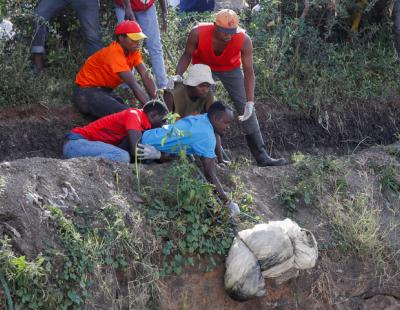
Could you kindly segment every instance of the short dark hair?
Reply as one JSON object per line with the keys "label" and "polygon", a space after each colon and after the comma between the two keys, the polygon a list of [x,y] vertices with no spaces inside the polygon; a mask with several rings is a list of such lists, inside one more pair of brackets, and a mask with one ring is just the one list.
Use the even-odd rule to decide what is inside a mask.
{"label": "short dark hair", "polygon": [[225,105],[222,101],[215,101],[209,108],[207,112],[210,118],[214,116],[214,115],[219,118],[221,115],[227,111],[232,111],[232,110],[229,106]]}
{"label": "short dark hair", "polygon": [[160,115],[164,115],[168,113],[168,109],[166,105],[162,101],[158,100],[150,100],[143,106],[143,110],[146,114],[151,112],[154,111],[158,114]]}

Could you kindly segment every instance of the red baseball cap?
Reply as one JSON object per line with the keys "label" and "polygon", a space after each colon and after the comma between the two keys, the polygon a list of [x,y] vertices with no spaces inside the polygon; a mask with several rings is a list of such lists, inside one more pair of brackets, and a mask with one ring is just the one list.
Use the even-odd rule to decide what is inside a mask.
{"label": "red baseball cap", "polygon": [[136,41],[147,38],[147,36],[143,33],[141,28],[137,22],[128,20],[125,20],[117,25],[115,29],[115,33],[116,35],[125,34],[132,40]]}
{"label": "red baseball cap", "polygon": [[215,24],[218,30],[224,33],[231,34],[235,34],[239,32],[240,30],[238,26],[239,22],[239,18],[235,11],[234,11],[230,9],[223,9],[221,10],[215,14]]}

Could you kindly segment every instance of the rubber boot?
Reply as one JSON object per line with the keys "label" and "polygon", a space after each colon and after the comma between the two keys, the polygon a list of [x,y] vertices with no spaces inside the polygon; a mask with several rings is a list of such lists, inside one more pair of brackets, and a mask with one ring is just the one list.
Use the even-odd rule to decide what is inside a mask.
{"label": "rubber boot", "polygon": [[248,135],[246,135],[246,140],[249,148],[252,154],[256,160],[258,165],[262,167],[267,166],[276,166],[285,165],[289,163],[286,159],[282,158],[276,159],[270,157],[267,152],[260,132],[259,131]]}

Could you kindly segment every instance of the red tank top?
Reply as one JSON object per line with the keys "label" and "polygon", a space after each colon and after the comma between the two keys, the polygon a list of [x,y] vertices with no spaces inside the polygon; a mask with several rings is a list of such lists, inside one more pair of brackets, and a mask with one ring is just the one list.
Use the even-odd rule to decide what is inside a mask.
{"label": "red tank top", "polygon": [[[148,1],[140,0],[130,0],[131,4],[131,7],[133,11],[144,11],[148,9],[152,6],[155,1],[156,0],[146,0]],[[118,5],[122,7],[124,7],[123,0],[114,0],[114,2]]]}
{"label": "red tank top", "polygon": [[200,23],[198,27],[198,46],[192,56],[192,64],[204,64],[209,65],[212,71],[229,71],[241,66],[241,50],[245,38],[245,34],[244,30],[234,35],[220,56],[216,56],[212,46],[212,35],[215,28],[214,23]]}

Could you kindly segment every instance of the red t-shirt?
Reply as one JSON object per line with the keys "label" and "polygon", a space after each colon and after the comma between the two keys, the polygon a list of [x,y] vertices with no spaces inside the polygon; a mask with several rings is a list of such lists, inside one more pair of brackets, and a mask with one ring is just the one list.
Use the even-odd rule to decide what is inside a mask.
{"label": "red t-shirt", "polygon": [[[156,0],[131,0],[130,3],[131,3],[131,7],[133,11],[144,11],[148,9],[152,6],[155,1]],[[124,5],[123,0],[114,0],[114,2],[118,5],[122,7],[124,7]]]}
{"label": "red t-shirt", "polygon": [[99,141],[114,145],[119,145],[127,135],[129,130],[134,130],[143,131],[151,128],[151,124],[146,114],[140,109],[130,108],[123,111],[103,117],[83,127],[77,127],[71,130],[71,132],[81,135],[88,140],[93,141]]}
{"label": "red t-shirt", "polygon": [[226,47],[221,55],[216,56],[212,45],[212,35],[215,28],[214,23],[200,23],[198,27],[198,48],[193,52],[192,59],[192,64],[204,64],[209,65],[212,71],[229,71],[241,66],[241,50],[245,38],[245,34],[244,30],[232,36],[232,39]]}

